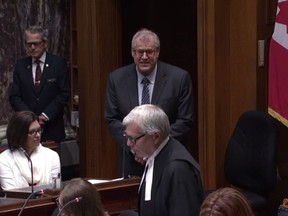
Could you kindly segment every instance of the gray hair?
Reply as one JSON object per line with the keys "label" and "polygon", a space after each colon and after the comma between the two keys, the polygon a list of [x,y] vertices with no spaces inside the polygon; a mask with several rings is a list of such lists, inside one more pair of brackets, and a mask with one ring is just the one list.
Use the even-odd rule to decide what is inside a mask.
{"label": "gray hair", "polygon": [[41,35],[41,38],[43,42],[47,42],[48,38],[48,30],[46,29],[44,29],[40,26],[32,26],[28,27],[25,31],[25,36],[28,33],[33,33],[31,34],[38,33]]}
{"label": "gray hair", "polygon": [[131,110],[129,114],[124,118],[122,123],[125,127],[126,126],[130,124],[135,123],[140,127],[143,133],[152,134],[156,132],[160,132],[160,134],[163,139],[168,136],[169,136],[171,130],[169,121],[168,117],[163,110],[159,107],[155,105],[147,104],[144,105],[138,106]]}
{"label": "gray hair", "polygon": [[156,33],[155,33],[152,31],[145,28],[141,29],[137,32],[135,34],[132,39],[131,45],[132,49],[136,47],[136,41],[138,38],[142,38],[140,39],[145,42],[147,41],[148,42],[149,41],[151,37],[155,39],[155,41],[154,45],[156,49],[159,49],[160,47],[160,40]]}

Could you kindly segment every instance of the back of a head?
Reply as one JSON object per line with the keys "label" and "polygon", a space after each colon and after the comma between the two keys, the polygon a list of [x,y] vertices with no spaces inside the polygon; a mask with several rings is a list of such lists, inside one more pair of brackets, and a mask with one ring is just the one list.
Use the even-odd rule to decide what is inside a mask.
{"label": "back of a head", "polygon": [[200,216],[237,216],[252,216],[254,215],[252,210],[244,195],[235,189],[227,187],[225,188],[221,188],[213,192],[207,196],[203,203],[201,207],[200,214]]}
{"label": "back of a head", "polygon": [[65,214],[67,215],[80,216],[84,215],[85,216],[103,216],[105,215],[100,197],[99,193],[98,192],[94,186],[89,182],[81,178],[76,178],[69,181],[69,182],[64,188],[61,193],[59,197],[59,201],[61,199],[62,204],[63,206],[70,201],[73,200],[78,197],[82,197],[81,201],[79,203],[75,203],[70,205],[65,208]]}

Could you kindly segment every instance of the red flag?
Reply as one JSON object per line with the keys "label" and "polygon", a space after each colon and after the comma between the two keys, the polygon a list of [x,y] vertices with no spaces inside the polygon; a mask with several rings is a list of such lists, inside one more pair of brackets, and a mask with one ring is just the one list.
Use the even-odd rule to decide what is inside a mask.
{"label": "red flag", "polygon": [[274,32],[270,43],[269,60],[269,71],[268,94],[268,111],[270,115],[277,119],[281,122],[288,127],[288,0],[278,0],[278,3],[276,19]]}

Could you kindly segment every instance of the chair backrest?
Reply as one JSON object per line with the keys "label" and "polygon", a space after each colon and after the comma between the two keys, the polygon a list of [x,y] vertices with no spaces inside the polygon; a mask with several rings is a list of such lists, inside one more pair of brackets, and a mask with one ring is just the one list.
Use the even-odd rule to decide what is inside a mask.
{"label": "chair backrest", "polygon": [[240,188],[264,195],[271,191],[276,184],[277,179],[276,162],[277,131],[276,120],[267,113],[256,111],[247,111],[241,115],[238,121],[228,144],[225,155],[224,168],[226,177],[230,184]]}

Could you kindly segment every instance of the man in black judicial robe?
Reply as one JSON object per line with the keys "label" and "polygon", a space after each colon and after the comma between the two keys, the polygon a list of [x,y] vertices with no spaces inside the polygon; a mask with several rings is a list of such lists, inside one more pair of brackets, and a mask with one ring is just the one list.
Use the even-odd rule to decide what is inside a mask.
{"label": "man in black judicial robe", "polygon": [[145,171],[142,178],[139,190],[139,214],[142,216],[162,216],[166,215],[173,216],[198,216],[203,199],[203,189],[200,174],[199,167],[197,163],[191,155],[181,143],[175,139],[169,136],[170,132],[170,127],[168,118],[162,109],[154,105],[142,105],[134,108],[124,119],[122,124],[126,127],[124,135],[127,137],[127,144],[136,155],[146,161]]}

